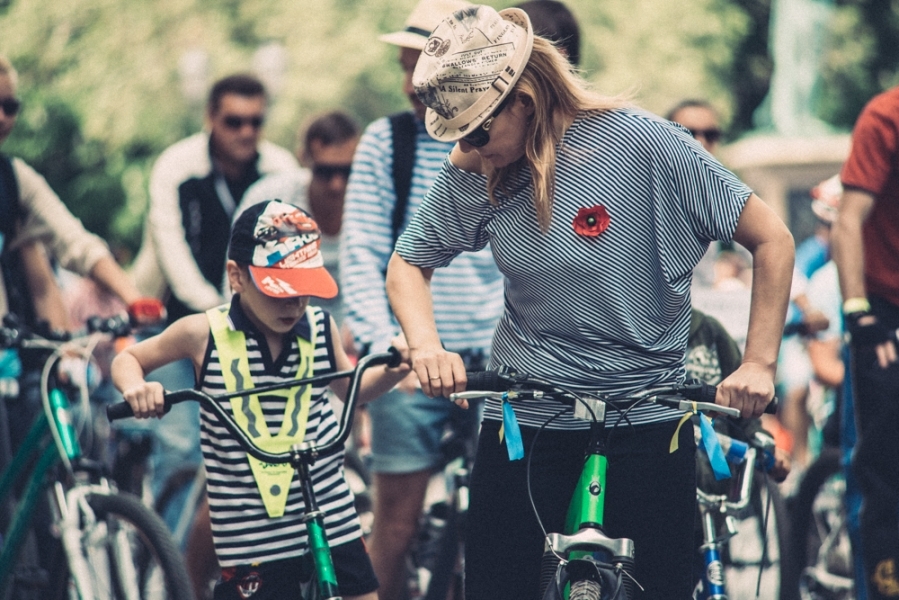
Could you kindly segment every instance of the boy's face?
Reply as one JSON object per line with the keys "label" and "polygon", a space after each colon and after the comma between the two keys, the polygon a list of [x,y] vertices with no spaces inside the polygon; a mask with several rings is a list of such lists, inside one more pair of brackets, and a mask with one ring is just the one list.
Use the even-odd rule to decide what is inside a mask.
{"label": "boy's face", "polygon": [[273,298],[261,292],[254,283],[247,267],[239,265],[233,261],[228,260],[227,267],[229,281],[233,291],[240,294],[241,305],[248,317],[264,335],[269,334],[283,335],[289,333],[302,317],[309,302],[309,296],[301,296],[289,298]]}

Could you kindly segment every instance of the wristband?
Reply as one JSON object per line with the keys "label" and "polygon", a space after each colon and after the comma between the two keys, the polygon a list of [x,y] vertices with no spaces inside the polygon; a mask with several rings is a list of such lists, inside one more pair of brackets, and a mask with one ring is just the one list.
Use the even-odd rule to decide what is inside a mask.
{"label": "wristband", "polygon": [[855,313],[870,313],[871,309],[869,301],[864,297],[856,297],[847,299],[843,302],[842,309],[843,314],[847,315]]}

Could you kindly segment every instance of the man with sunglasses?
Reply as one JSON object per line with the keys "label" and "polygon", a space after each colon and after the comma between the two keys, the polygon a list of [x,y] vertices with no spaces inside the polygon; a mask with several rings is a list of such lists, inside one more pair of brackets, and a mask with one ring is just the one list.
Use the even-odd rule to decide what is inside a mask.
{"label": "man with sunglasses", "polygon": [[[382,35],[379,39],[398,47],[399,62],[404,74],[402,90],[412,106],[409,112],[379,119],[367,126],[357,148],[348,185],[341,238],[340,281],[347,323],[361,351],[383,351],[399,328],[389,308],[385,290],[385,271],[398,234],[413,217],[453,145],[430,138],[424,126],[425,107],[414,93],[411,76],[430,33],[445,16],[470,5],[460,0],[420,0],[406,21],[405,30]],[[374,474],[374,523],[369,545],[373,564],[381,585],[380,598],[402,598],[406,592],[405,554],[415,532],[430,474],[439,460],[439,442],[445,429],[453,419],[461,423],[479,417],[477,410],[467,413],[444,399],[424,396],[413,377],[366,407],[371,417],[372,470]],[[463,254],[431,281],[438,324],[445,343],[467,358],[471,367],[488,354],[493,330],[502,310],[502,278],[488,248],[479,252]],[[489,135],[489,125],[471,134],[479,139]]]}
{"label": "man with sunglasses", "polygon": [[[234,215],[234,220],[247,208],[259,202],[276,198],[299,207],[310,213],[318,224],[321,231],[321,252],[327,269],[337,278],[339,274],[339,235],[342,224],[345,193],[353,159],[361,131],[359,124],[346,112],[335,110],[311,116],[300,129],[301,146],[298,150],[298,159],[304,169],[266,176],[249,188]],[[334,317],[339,326],[343,322],[341,298],[339,292],[337,297],[330,299],[313,298],[312,303],[323,307]]]}
{"label": "man with sunglasses", "polygon": [[[207,101],[204,130],[175,143],[162,152],[152,168],[149,185],[150,203],[141,250],[132,268],[135,279],[144,292],[165,299],[169,323],[190,314],[200,312],[225,302],[224,277],[227,247],[233,213],[248,188],[263,175],[298,169],[296,158],[287,150],[261,138],[268,102],[265,88],[257,77],[246,74],[234,74],[219,80],[212,87]],[[160,426],[151,425],[154,441],[150,461],[153,468],[152,493],[160,493],[169,475],[181,467],[200,464],[199,411],[196,403],[183,403],[173,408],[180,413]],[[180,361],[153,372],[148,378],[162,383],[167,390],[194,387],[195,375],[190,361]],[[180,511],[180,502],[171,502],[172,509],[163,517],[173,527]]]}

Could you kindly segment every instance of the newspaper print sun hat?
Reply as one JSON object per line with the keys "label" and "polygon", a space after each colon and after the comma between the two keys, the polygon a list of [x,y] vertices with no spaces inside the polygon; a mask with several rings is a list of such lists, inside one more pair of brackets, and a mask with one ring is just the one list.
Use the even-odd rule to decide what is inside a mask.
{"label": "newspaper print sun hat", "polygon": [[293,205],[276,200],[269,200],[252,205],[238,217],[232,228],[228,254],[228,258],[248,267],[256,287],[265,295],[277,298],[308,296],[331,299],[337,295],[338,289],[336,282],[326,269],[320,249],[321,233],[317,224],[309,214]]}
{"label": "newspaper print sun hat", "polygon": [[487,6],[472,6],[453,13],[440,22],[427,41],[414,71],[412,81],[416,94],[427,109],[425,120],[428,133],[437,140],[449,142],[459,140],[489,117],[511,91],[530,57],[533,45],[533,32],[529,18],[524,11],[514,8],[499,11]]}
{"label": "newspaper print sun hat", "polygon": [[432,32],[438,25],[443,18],[458,10],[471,6],[471,3],[463,0],[420,0],[407,19],[403,30],[382,35],[377,39],[398,46],[418,50],[422,50]]}

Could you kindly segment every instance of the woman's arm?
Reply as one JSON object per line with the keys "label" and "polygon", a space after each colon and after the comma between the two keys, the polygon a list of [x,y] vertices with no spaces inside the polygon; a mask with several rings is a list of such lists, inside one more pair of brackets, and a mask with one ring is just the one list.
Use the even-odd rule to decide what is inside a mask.
{"label": "woman's arm", "polygon": [[457,391],[464,391],[467,381],[464,363],[459,355],[444,350],[437,330],[430,287],[433,269],[420,268],[409,263],[395,252],[388,265],[386,284],[391,307],[406,337],[412,369],[418,376],[424,393],[432,397],[445,396]]}
{"label": "woman's arm", "polygon": [[738,408],[744,417],[759,416],[774,395],[774,380],[778,355],[789,298],[795,251],[792,235],[779,217],[756,195],[752,194],[746,202],[733,238],[749,250],[753,257],[753,270],[749,325],[743,360],[737,371],[723,381],[718,388],[717,403]]}
{"label": "woman's arm", "polygon": [[35,314],[38,320],[46,321],[52,330],[64,331],[69,328],[68,314],[60,287],[56,279],[42,243],[38,241],[32,241],[20,246],[19,251],[27,285],[34,307]]}

